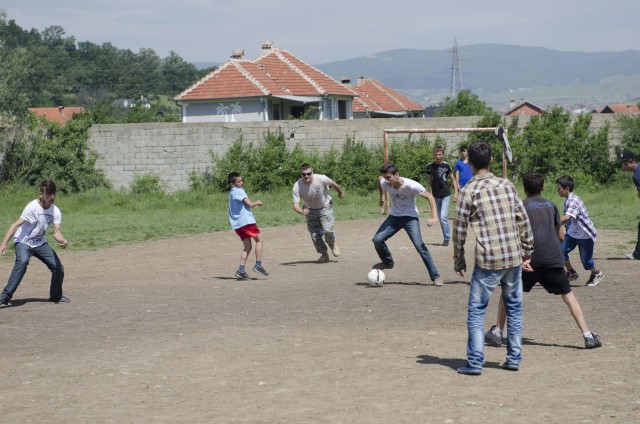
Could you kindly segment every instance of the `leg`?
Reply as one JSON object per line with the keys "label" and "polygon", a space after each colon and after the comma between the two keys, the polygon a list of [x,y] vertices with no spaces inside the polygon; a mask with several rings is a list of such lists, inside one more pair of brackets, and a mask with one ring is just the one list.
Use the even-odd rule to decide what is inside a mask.
{"label": "leg", "polygon": [[329,247],[329,248],[333,249],[335,245],[335,232],[334,225],[335,221],[334,217],[334,213],[332,205],[330,205],[323,208],[320,212],[319,220],[324,234],[324,238]]}
{"label": "leg", "polygon": [[565,237],[561,244],[561,248],[564,256],[565,266],[568,272],[572,272],[573,268],[570,262],[569,253],[574,250],[577,245],[577,240],[572,237],[566,234]]}
{"label": "leg", "polygon": [[33,249],[34,253],[32,253],[48,267],[52,274],[51,279],[49,300],[55,302],[59,302],[63,295],[62,286],[64,278],[64,269],[57,255],[48,243]]}
{"label": "leg", "polygon": [[507,317],[507,360],[506,364],[517,367],[522,359],[522,289],[521,266],[508,269],[501,279],[502,295]]}
{"label": "leg", "polygon": [[14,245],[16,258],[13,269],[11,273],[7,284],[0,296],[2,301],[7,301],[12,298],[26,272],[31,256],[34,254],[33,249],[29,246],[23,243],[18,243]]}
{"label": "leg", "polygon": [[470,292],[468,303],[468,316],[467,320],[468,334],[467,352],[468,366],[477,369],[482,369],[484,362],[484,320],[488,302],[501,276],[503,271],[499,271],[487,270],[475,267],[472,275]]}
{"label": "leg", "polygon": [[255,253],[256,259],[257,262],[261,262],[263,250],[263,242],[260,236],[261,235],[258,235],[253,237],[253,239],[256,243]]}
{"label": "leg", "polygon": [[583,312],[579,303],[573,292],[569,292],[571,293],[561,295],[566,305],[568,306],[572,316],[583,334],[589,331],[586,321],[584,317]]}
{"label": "leg", "polygon": [[599,271],[595,268],[595,264],[593,258],[594,244],[594,240],[590,239],[581,239],[577,240],[577,243],[582,264],[585,270],[594,271]]}
{"label": "leg", "polygon": [[327,246],[323,239],[324,233],[321,222],[320,217],[319,211],[310,209],[308,214],[306,218],[308,230],[311,236],[312,240],[317,252],[323,254],[323,255],[327,253]]}
{"label": "leg", "polygon": [[391,253],[388,248],[386,241],[398,232],[402,227],[402,222],[401,218],[389,215],[379,228],[373,238],[372,241],[381,261],[388,265],[393,264],[393,259]]}
{"label": "leg", "polygon": [[245,267],[249,255],[252,249],[252,237],[248,237],[243,240],[242,239],[243,245],[243,250],[241,254],[240,261],[240,266]]}
{"label": "leg", "polygon": [[449,207],[451,196],[447,196],[447,197],[439,199],[435,199],[437,200],[436,205],[437,203],[438,214],[440,221],[440,225],[443,233],[444,241],[449,241],[451,237],[450,235],[449,222]]}
{"label": "leg", "polygon": [[404,228],[418,253],[419,253],[429,273],[430,279],[433,281],[440,277],[429,251],[423,241],[420,228],[419,218],[409,217],[404,224]]}
{"label": "leg", "polygon": [[634,252],[633,253],[633,257],[636,259],[640,259],[640,222],[639,220],[638,227],[638,236],[637,241]]}

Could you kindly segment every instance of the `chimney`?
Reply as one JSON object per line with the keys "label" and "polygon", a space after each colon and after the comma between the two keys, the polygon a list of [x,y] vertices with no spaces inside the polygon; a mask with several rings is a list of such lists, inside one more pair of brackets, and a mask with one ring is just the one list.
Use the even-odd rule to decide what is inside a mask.
{"label": "chimney", "polygon": [[351,84],[351,80],[350,77],[346,76],[345,76],[343,77],[342,77],[341,81],[343,85],[349,85]]}
{"label": "chimney", "polygon": [[60,115],[63,116],[64,116],[64,106],[59,106],[58,109]]}
{"label": "chimney", "polygon": [[516,103],[515,98],[510,98],[509,103],[509,109],[513,109],[511,108],[515,107]]}
{"label": "chimney", "polygon": [[358,79],[358,85],[362,85],[360,84],[364,83],[365,79],[365,77],[363,76],[359,76]]}
{"label": "chimney", "polygon": [[272,46],[273,43],[270,41],[263,41],[261,45],[261,49],[264,50],[271,50]]}
{"label": "chimney", "polygon": [[242,59],[244,56],[244,50],[233,50],[230,57],[232,59]]}

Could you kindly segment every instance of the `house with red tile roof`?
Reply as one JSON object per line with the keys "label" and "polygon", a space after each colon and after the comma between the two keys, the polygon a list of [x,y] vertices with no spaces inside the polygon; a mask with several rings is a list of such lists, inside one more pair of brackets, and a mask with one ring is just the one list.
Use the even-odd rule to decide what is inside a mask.
{"label": "house with red tile roof", "polygon": [[523,101],[523,102],[512,107],[503,114],[506,116],[530,116],[541,115],[546,112],[540,107],[534,104],[527,101]]}
{"label": "house with red tile roof", "polygon": [[84,109],[81,107],[72,107],[58,106],[60,107],[38,108],[29,108],[28,110],[33,113],[50,121],[54,121],[64,125],[67,121],[72,119],[74,114],[79,114],[84,113]]}
{"label": "house with red tile roof", "polygon": [[381,82],[373,78],[360,77],[355,86],[350,86],[350,78],[343,78],[342,82],[358,94],[352,103],[352,113],[354,118],[377,118],[381,117],[385,118],[396,117],[423,117],[425,108],[419,104],[390,88]]}
{"label": "house with red tile roof", "polygon": [[330,77],[283,49],[273,48],[270,42],[264,42],[262,46],[262,55],[254,60],[245,60],[243,50],[234,51],[228,61],[174,98],[174,100],[182,107],[182,122],[226,122],[267,121],[287,119],[311,112],[316,113],[319,120],[352,119],[352,101],[357,95],[353,90]]}
{"label": "house with red tile roof", "polygon": [[640,108],[637,104],[631,103],[629,104],[612,104],[606,105],[601,108],[595,110],[594,112],[599,113],[606,113],[629,114],[636,114],[640,113]]}

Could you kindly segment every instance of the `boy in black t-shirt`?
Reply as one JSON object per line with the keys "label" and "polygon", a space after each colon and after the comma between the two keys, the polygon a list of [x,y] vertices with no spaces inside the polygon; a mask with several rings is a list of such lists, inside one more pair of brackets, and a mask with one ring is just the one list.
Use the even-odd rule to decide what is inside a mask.
{"label": "boy in black t-shirt", "polygon": [[[523,201],[534,235],[534,251],[531,258],[531,265],[534,272],[522,272],[523,292],[529,292],[536,283],[540,283],[549,293],[561,296],[569,309],[584,338],[585,348],[589,349],[601,347],[602,343],[597,335],[589,330],[580,305],[572,290],[566,273],[564,269],[564,261],[560,241],[564,236],[564,231],[556,205],[540,195],[544,187],[544,177],[537,172],[527,172],[523,177],[523,184],[527,198]],[[501,300],[499,307],[497,323],[485,335],[485,342],[490,345],[498,347],[502,345],[502,332],[507,317]]]}
{"label": "boy in black t-shirt", "polygon": [[429,182],[428,186],[435,200],[438,214],[443,235],[443,246],[448,246],[451,238],[449,224],[449,205],[451,198],[451,193],[447,179],[450,179],[454,187],[454,196],[453,201],[456,202],[459,190],[457,182],[454,176],[453,170],[450,164],[444,161],[444,148],[436,147],[434,151],[434,161],[428,164],[425,171],[428,177]]}

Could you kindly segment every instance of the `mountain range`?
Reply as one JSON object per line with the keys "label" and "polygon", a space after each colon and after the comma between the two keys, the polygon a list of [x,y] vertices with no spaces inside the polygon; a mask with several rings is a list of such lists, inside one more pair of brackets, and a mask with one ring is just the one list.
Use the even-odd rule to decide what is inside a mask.
{"label": "mountain range", "polygon": [[[490,106],[497,110],[507,110],[511,101],[528,101],[543,107],[556,105],[575,108],[586,108],[590,109],[612,103],[640,102],[640,51],[602,52],[591,53],[558,51],[545,48],[490,44],[458,46],[459,69],[463,88],[471,90]],[[453,69],[452,50],[396,49],[346,60],[320,64],[314,66],[339,81],[348,76],[354,85],[360,76],[376,78],[385,84],[425,106],[436,105],[449,95]]]}

